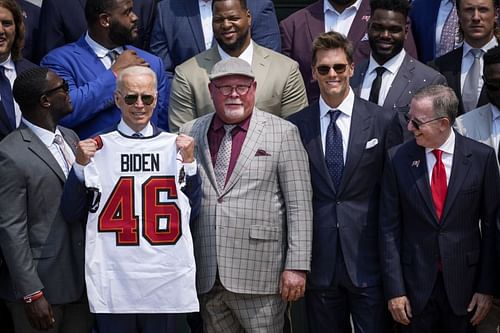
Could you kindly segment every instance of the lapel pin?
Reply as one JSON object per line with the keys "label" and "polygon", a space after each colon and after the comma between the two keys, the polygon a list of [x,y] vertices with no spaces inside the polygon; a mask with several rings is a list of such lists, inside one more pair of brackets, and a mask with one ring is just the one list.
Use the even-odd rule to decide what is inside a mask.
{"label": "lapel pin", "polygon": [[411,166],[413,167],[417,167],[418,169],[420,162],[420,160],[413,160]]}

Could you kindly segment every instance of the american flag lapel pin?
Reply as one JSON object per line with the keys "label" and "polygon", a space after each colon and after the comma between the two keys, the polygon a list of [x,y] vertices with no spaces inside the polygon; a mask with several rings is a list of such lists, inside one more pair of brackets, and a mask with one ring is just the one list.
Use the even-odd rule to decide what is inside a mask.
{"label": "american flag lapel pin", "polygon": [[418,168],[420,163],[420,160],[416,160],[412,161],[412,162],[411,166],[414,167]]}

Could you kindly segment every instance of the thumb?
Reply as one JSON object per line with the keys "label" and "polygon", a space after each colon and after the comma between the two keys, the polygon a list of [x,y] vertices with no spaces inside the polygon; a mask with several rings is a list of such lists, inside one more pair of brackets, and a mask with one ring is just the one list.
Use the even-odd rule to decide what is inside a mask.
{"label": "thumb", "polygon": [[470,303],[468,306],[467,311],[469,312],[473,311],[473,310],[477,303],[477,296],[478,295],[474,294]]}
{"label": "thumb", "polygon": [[406,304],[406,312],[408,317],[411,318],[412,316],[412,311],[411,306],[409,301],[407,301]]}

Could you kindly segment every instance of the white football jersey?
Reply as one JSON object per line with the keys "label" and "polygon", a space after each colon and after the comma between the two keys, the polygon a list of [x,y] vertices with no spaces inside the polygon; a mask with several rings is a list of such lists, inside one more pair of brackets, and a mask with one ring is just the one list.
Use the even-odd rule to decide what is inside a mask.
{"label": "white football jersey", "polygon": [[100,136],[102,146],[93,159],[84,169],[86,187],[100,193],[100,199],[93,203],[88,218],[86,229],[85,274],[90,310],[94,313],[174,313],[195,312],[199,310],[195,286],[195,264],[192,240],[189,224],[190,214],[189,200],[180,189],[178,176],[181,163],[177,162],[176,135],[164,132],[150,138],[132,138],[123,136],[117,130]]}

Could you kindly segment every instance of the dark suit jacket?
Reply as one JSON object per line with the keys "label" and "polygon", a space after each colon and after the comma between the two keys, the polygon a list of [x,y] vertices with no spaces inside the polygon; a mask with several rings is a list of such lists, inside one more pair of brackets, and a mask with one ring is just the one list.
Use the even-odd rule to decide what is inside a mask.
{"label": "dark suit jacket", "polygon": [[385,292],[388,299],[405,295],[409,298],[413,314],[419,314],[425,306],[432,292],[438,272],[438,262],[440,257],[445,288],[453,312],[457,315],[465,315],[474,292],[493,294],[495,285],[498,281],[495,276],[495,241],[494,226],[499,203],[499,192],[500,186],[496,157],[492,148],[462,136],[457,133],[452,167],[445,206],[441,222],[437,220],[430,187],[426,161],[425,149],[412,140],[389,151],[384,173],[380,211],[380,241]]}
{"label": "dark suit jacket", "polygon": [[[460,47],[445,54],[429,63],[430,66],[434,68],[442,74],[443,74],[447,81],[449,87],[453,89],[459,100],[458,116],[464,113],[464,108],[462,98],[461,84],[460,80],[461,74],[461,70],[463,47]],[[486,89],[483,85],[478,101],[477,107],[489,103],[489,99],[487,95]]]}
{"label": "dark suit jacket", "polygon": [[21,6],[23,19],[25,24],[25,42],[23,50],[23,57],[30,60],[30,61],[37,62],[35,58],[35,46],[34,48],[35,40],[38,35],[39,20],[40,12],[40,7],[28,1],[22,0],[18,0],[17,3]]}
{"label": "dark suit jacket", "polygon": [[[19,128],[6,137],[0,144],[0,212],[0,243],[6,263],[0,270],[0,297],[10,301],[18,301],[29,294],[42,289],[49,303],[54,304],[63,304],[80,300],[84,291],[84,275],[83,271],[84,257],[84,231],[81,224],[69,225],[64,219],[59,208],[65,180],[65,175],[56,160],[47,148],[33,132],[22,123]],[[73,131],[59,127],[70,148],[75,146],[79,138]]]}
{"label": "dark suit jacket", "polygon": [[302,141],[308,154],[313,190],[313,244],[311,269],[307,281],[310,288],[329,288],[335,276],[339,241],[341,245],[349,277],[356,287],[367,287],[380,284],[381,280],[377,238],[378,226],[378,204],[380,189],[380,179],[382,174],[385,154],[388,147],[402,142],[400,130],[395,112],[382,110],[379,106],[356,97],[354,103],[346,162],[343,175],[339,189],[335,189],[326,165],[321,141],[319,103],[318,101],[288,119],[299,128]]}
{"label": "dark suit jacket", "polygon": [[[192,57],[206,50],[203,35],[203,31],[200,17],[198,0],[163,0],[158,3],[157,14],[151,35],[151,51],[163,59],[169,78],[173,78],[175,67]],[[272,0],[253,0],[247,2],[248,7],[252,15],[251,37],[258,44],[267,48],[280,52],[281,50],[281,44],[277,19]]]}
{"label": "dark suit jacket", "polygon": [[[2,103],[0,103],[0,140],[1,140],[11,132],[14,130],[11,125],[9,121],[6,113]],[[25,59],[21,58],[20,60],[14,61],[16,70],[16,73],[19,74],[24,71],[28,69],[36,66],[36,65]]]}
{"label": "dark suit jacket", "polygon": [[[41,65],[49,68],[68,82],[70,89],[69,93],[73,107],[73,112],[61,120],[61,124],[74,129],[81,138],[86,138],[114,125],[120,120],[121,112],[116,106],[114,100],[114,93],[116,86],[116,78],[111,69],[107,70],[95,53],[82,36],[79,40],[54,50],[42,59]],[[132,46],[124,46],[129,49],[135,50],[139,56],[146,60],[152,70],[156,73],[158,84],[158,101],[151,122],[168,131],[168,101],[170,90],[161,59],[147,52]]]}
{"label": "dark suit jacket", "polygon": [[[319,89],[316,82],[312,78],[311,64],[312,60],[312,43],[315,37],[321,33],[325,32],[324,21],[324,17],[323,0],[318,1],[298,11],[281,21],[280,26],[282,42],[282,53],[290,57],[298,62],[300,66],[300,70],[305,82],[309,103],[319,98]],[[353,43],[354,49],[354,63],[356,64],[369,57],[370,49],[367,33],[367,24],[370,17],[370,13],[369,0],[363,0],[351,26],[347,38]],[[408,36],[405,42],[405,49],[411,55],[416,57],[417,53],[411,31],[409,31]]]}
{"label": "dark suit jacket", "polygon": [[435,41],[436,35],[436,24],[440,5],[440,1],[430,0],[413,0],[411,4],[412,6],[411,10],[409,14],[412,23],[411,27],[417,48],[418,54],[418,58],[421,62],[426,63],[434,59],[436,50],[436,45]]}
{"label": "dark suit jacket", "polygon": [[[86,0],[44,0],[42,4],[39,21],[39,28],[37,42],[35,46],[37,51],[36,58],[37,62],[52,50],[60,46],[76,41],[87,29],[87,23],[85,17],[84,11]],[[134,12],[139,18],[138,26],[139,28],[139,37],[137,41],[134,45],[146,51],[149,47],[149,43],[150,35],[155,13],[156,4],[156,0],[133,0],[133,6]]]}
{"label": "dark suit jacket", "polygon": [[[393,109],[398,112],[399,117],[405,139],[408,140],[414,137],[407,129],[407,125],[405,116],[409,109],[409,105],[414,93],[426,86],[436,84],[442,84],[446,85],[446,80],[441,74],[430,67],[418,61],[409,55],[407,53],[402,64],[390,88],[382,107],[386,109]],[[355,67],[354,74],[349,83],[358,97],[360,95],[365,75],[369,65],[369,58]]]}

